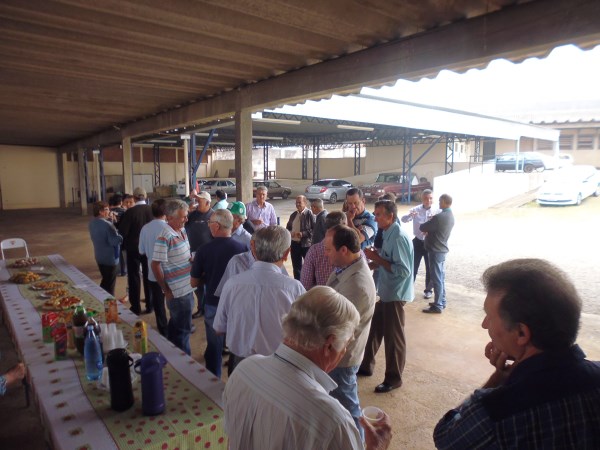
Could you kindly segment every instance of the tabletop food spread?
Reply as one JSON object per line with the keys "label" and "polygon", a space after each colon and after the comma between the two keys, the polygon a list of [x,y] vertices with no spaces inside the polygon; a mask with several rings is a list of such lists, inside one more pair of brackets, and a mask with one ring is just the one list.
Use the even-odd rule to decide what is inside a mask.
{"label": "tabletop food spread", "polygon": [[[42,315],[47,314],[58,316],[57,323],[70,323],[74,307],[80,305],[95,312],[94,317],[101,324],[105,321],[103,300],[110,296],[74,267],[65,262],[60,255],[28,259],[43,266],[45,273],[17,270],[23,267],[13,260],[0,261],[0,292],[9,321],[8,325],[21,357],[28,367],[32,386],[49,439],[55,448],[74,449],[144,449],[227,448],[227,440],[222,427],[223,413],[220,400],[224,384],[202,366],[153,330],[149,331],[147,352],[160,352],[168,361],[163,370],[164,393],[166,406],[164,414],[144,417],[142,410],[142,396],[140,382],[136,379],[133,383],[134,405],[129,409],[120,413],[112,410],[110,394],[100,381],[88,381],[83,357],[73,348],[67,349],[67,358],[61,359],[55,355],[55,345],[44,340],[47,334],[42,335]],[[125,346],[135,340],[133,326],[140,318],[119,305],[117,329],[122,333]]]}

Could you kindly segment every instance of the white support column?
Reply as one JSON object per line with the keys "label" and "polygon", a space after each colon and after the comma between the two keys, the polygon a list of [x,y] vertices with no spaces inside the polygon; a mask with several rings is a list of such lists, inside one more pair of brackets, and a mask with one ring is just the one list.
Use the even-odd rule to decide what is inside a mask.
{"label": "white support column", "polygon": [[185,192],[185,196],[188,197],[190,193],[190,177],[189,164],[190,134],[185,134],[180,136],[183,141],[184,145],[184,156],[183,154],[184,162],[183,160],[184,166],[184,174]]}
{"label": "white support column", "polygon": [[80,203],[81,212],[82,216],[86,216],[88,213],[87,202],[86,187],[85,170],[84,163],[85,165],[84,157],[85,149],[81,148],[78,148],[78,163],[79,181]]}
{"label": "white support column", "polygon": [[235,117],[235,132],[236,136],[235,143],[235,165],[237,192],[236,200],[241,201],[245,203],[251,201],[252,197],[252,122],[250,110],[245,109],[236,112]]}
{"label": "white support column", "polygon": [[93,178],[94,182],[93,186],[96,193],[97,194],[96,199],[99,200],[107,200],[102,198],[101,185],[100,175],[99,154],[99,150],[93,150],[93,158],[94,176]]}
{"label": "white support column", "polygon": [[133,185],[133,158],[132,153],[131,138],[127,137],[122,140],[123,164],[123,170],[124,192],[128,193],[132,193],[134,188]]}

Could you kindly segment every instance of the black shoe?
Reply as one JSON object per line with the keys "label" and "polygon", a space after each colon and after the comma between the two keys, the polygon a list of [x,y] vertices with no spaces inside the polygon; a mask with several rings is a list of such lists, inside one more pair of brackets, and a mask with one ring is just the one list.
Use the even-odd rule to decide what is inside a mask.
{"label": "black shoe", "polygon": [[140,314],[141,316],[141,312],[140,310],[136,310],[132,307],[129,308],[131,312],[139,316]]}
{"label": "black shoe", "polygon": [[362,369],[358,368],[360,369],[357,372],[357,376],[364,376],[369,377],[367,376],[372,376],[372,372],[367,371],[367,370]]}
{"label": "black shoe", "polygon": [[145,315],[153,313],[153,309],[149,309],[147,308],[141,312],[141,315]]}
{"label": "black shoe", "polygon": [[402,383],[400,383],[396,385],[392,385],[384,382],[379,385],[374,389],[375,393],[386,393],[398,388],[401,387]]}
{"label": "black shoe", "polygon": [[433,306],[429,306],[431,307],[422,310],[423,313],[434,314],[441,314],[442,312],[442,310],[437,307]]}
{"label": "black shoe", "polygon": [[203,315],[203,311],[199,310],[192,314],[192,319],[196,319],[202,317]]}

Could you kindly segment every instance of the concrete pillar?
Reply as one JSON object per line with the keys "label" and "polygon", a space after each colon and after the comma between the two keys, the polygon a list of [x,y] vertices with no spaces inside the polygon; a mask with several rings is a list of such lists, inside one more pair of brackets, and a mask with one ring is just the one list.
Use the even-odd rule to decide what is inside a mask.
{"label": "concrete pillar", "polygon": [[78,163],[79,181],[80,203],[80,207],[82,216],[86,216],[88,214],[87,201],[86,189],[85,164],[85,160],[84,155],[85,149],[81,148],[78,148]]}
{"label": "concrete pillar", "polygon": [[127,193],[133,193],[133,160],[132,151],[131,138],[127,137],[122,140],[123,164],[123,170],[124,192]]}
{"label": "concrete pillar", "polygon": [[245,203],[250,201],[253,197],[252,192],[252,123],[250,110],[241,110],[236,112],[235,117],[235,132],[236,136],[235,143],[235,164],[237,195],[236,200],[241,201]]}
{"label": "concrete pillar", "polygon": [[59,183],[59,197],[60,207],[64,208],[68,206],[67,194],[65,188],[66,159],[66,154],[62,152],[57,152],[58,177]]}
{"label": "concrete pillar", "polygon": [[99,152],[99,150],[93,150],[93,154],[94,180],[94,191],[96,192],[97,196],[96,195],[97,200],[107,200],[102,197],[102,193],[100,175]]}
{"label": "concrete pillar", "polygon": [[183,139],[184,147],[183,157],[184,159],[183,164],[184,162],[184,172],[185,192],[185,196],[188,197],[190,193],[190,174],[189,165],[190,135],[182,135],[181,138]]}

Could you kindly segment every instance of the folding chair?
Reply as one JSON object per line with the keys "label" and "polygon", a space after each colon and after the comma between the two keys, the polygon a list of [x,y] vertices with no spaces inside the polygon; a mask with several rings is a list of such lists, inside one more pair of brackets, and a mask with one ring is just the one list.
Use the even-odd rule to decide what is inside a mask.
{"label": "folding chair", "polygon": [[0,251],[2,255],[2,259],[6,259],[5,256],[4,251],[9,249],[13,249],[24,248],[26,253],[26,257],[29,258],[29,254],[26,242],[23,238],[12,238],[10,239],[6,239],[0,242]]}

